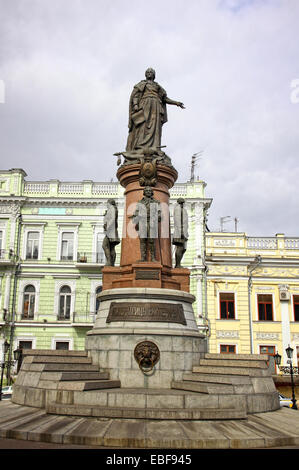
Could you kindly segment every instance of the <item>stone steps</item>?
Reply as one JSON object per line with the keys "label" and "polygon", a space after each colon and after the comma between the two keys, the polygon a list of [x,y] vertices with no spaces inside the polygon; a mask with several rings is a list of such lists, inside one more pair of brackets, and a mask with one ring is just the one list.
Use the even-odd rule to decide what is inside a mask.
{"label": "stone steps", "polygon": [[130,418],[198,420],[205,419],[244,419],[247,413],[263,412],[279,408],[279,400],[269,369],[265,366],[267,357],[240,355],[205,354],[201,357],[197,366],[172,382],[171,388],[121,388],[120,380],[109,380],[109,373],[99,370],[99,366],[94,366],[86,353],[75,354],[71,352],[54,351],[41,354],[30,353],[26,355],[14,387],[13,402],[30,406],[49,407],[53,414],[65,414],[71,416],[93,416],[101,418]]}
{"label": "stone steps", "polygon": [[32,359],[31,363],[33,364],[40,363],[45,363],[49,364],[53,363],[58,364],[92,364],[92,363],[91,359],[87,357],[77,356],[51,356],[53,355],[49,356],[43,355],[45,356],[33,356]]}
{"label": "stone steps", "polygon": [[172,389],[191,391],[200,393],[211,394],[230,394],[234,393],[234,388],[232,385],[224,384],[219,384],[203,383],[194,381],[186,381],[173,381],[171,385]]}
{"label": "stone steps", "polygon": [[219,420],[242,419],[246,419],[247,417],[245,410],[228,409],[211,409],[207,408],[197,409],[182,409],[172,408],[166,409],[148,408],[142,409],[134,407],[129,407],[125,408],[121,407],[94,406],[86,405],[64,405],[56,403],[49,403],[45,411],[49,414],[73,416],[81,416],[99,418],[114,418],[137,419],[170,420]]}
{"label": "stone steps", "polygon": [[57,390],[70,390],[75,391],[96,390],[107,389],[118,388],[122,385],[119,380],[99,380],[95,381],[91,380],[86,380],[82,381],[76,380],[78,381],[63,381],[58,383]]}
{"label": "stone steps", "polygon": [[61,356],[70,357],[88,357],[88,355],[86,351],[78,350],[51,350],[29,349],[24,349],[22,353],[23,357],[34,356],[48,356],[57,357]]}
{"label": "stone steps", "polygon": [[48,380],[63,381],[61,382],[68,381],[75,381],[79,380],[79,381],[102,380],[109,380],[109,372],[87,371],[81,371],[77,372],[69,371],[64,372],[58,371],[59,372],[48,371],[44,371],[41,375],[41,380]]}
{"label": "stone steps", "polygon": [[201,365],[193,367],[193,372],[197,373],[208,374],[232,375],[249,376],[258,376],[262,377],[264,376],[268,376],[268,369],[252,368],[246,368],[235,366],[236,367],[231,367],[223,365],[212,366],[204,365]]}
{"label": "stone steps", "polygon": [[71,372],[69,373],[76,372],[99,372],[99,370],[98,366],[92,365],[91,364],[71,363],[66,364],[62,363],[48,363],[44,365],[43,370],[45,372]]}
{"label": "stone steps", "polygon": [[172,410],[182,411],[183,410],[189,410],[189,415],[192,410],[220,410],[233,409],[241,411],[246,411],[246,397],[242,395],[236,396],[233,394],[208,394],[190,391],[170,389],[141,389],[137,388],[131,389],[118,388],[118,389],[95,390],[91,391],[67,390],[59,389],[54,399],[48,401],[48,403],[55,403],[62,406],[76,404],[80,409],[81,405],[88,406],[92,408],[105,407],[125,410],[133,408],[141,410],[154,409],[159,411]]}
{"label": "stone steps", "polygon": [[208,383],[221,384],[225,384],[229,385],[236,384],[248,385],[252,383],[248,376],[237,376],[214,374],[215,375],[206,373],[204,374],[194,373],[187,373],[183,375],[183,381],[191,381]]}
{"label": "stone steps", "polygon": [[250,360],[241,359],[239,360],[233,359],[234,360],[228,359],[210,358],[212,359],[201,358],[199,362],[199,365],[206,366],[210,366],[233,367],[256,368],[267,369],[267,365],[265,361]]}
{"label": "stone steps", "polygon": [[225,359],[238,361],[240,360],[253,361],[268,361],[269,357],[268,355],[264,354],[241,354],[221,353],[205,353],[204,356],[205,359],[214,359],[227,360]]}

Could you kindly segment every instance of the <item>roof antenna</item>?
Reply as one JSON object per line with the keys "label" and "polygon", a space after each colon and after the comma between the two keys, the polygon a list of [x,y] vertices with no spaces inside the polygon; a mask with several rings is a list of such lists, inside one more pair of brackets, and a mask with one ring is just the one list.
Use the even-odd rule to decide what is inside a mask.
{"label": "roof antenna", "polygon": [[193,155],[191,161],[191,175],[190,182],[194,182],[195,177],[194,174],[195,166],[198,159],[202,159],[198,156],[203,154],[203,150],[201,150],[201,151],[194,154]]}
{"label": "roof antenna", "polygon": [[231,217],[232,216],[223,216],[225,217],[220,217],[220,232],[224,232],[224,223],[228,222]]}

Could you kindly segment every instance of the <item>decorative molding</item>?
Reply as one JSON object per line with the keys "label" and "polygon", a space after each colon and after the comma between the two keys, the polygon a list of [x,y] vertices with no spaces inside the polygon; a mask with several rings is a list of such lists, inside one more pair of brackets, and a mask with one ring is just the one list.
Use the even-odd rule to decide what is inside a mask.
{"label": "decorative molding", "polygon": [[270,333],[258,332],[260,333],[256,333],[256,340],[279,340],[280,338],[280,334],[278,333]]}
{"label": "decorative molding", "polygon": [[226,239],[214,239],[214,246],[227,247],[236,247],[236,240],[232,239],[224,238]]}
{"label": "decorative molding", "polygon": [[219,330],[217,331],[216,332],[216,337],[219,338],[239,338],[239,331],[233,330],[235,331],[231,331]]}

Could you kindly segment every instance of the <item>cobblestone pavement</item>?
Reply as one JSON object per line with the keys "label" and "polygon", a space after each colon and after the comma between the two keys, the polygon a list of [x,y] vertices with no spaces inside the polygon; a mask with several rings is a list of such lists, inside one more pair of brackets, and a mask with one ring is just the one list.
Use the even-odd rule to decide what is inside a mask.
{"label": "cobblestone pavement", "polygon": [[42,442],[37,442],[25,440],[11,439],[0,439],[0,449],[58,449],[102,449],[105,447],[98,446],[74,445],[68,444],[70,445],[57,444]]}

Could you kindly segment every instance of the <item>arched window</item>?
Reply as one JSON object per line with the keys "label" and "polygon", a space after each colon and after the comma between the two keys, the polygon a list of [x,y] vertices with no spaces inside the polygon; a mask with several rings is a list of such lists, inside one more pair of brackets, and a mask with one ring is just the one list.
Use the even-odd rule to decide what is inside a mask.
{"label": "arched window", "polygon": [[99,286],[96,290],[96,301],[95,310],[95,314],[97,314],[100,304],[100,298],[99,300],[98,296],[102,291],[102,286]]}
{"label": "arched window", "polygon": [[35,303],[35,298],[36,294],[35,287],[32,285],[27,285],[24,290],[23,310],[22,317],[23,318],[29,319],[33,319],[34,317]]}
{"label": "arched window", "polygon": [[69,286],[65,285],[61,287],[59,295],[59,310],[58,319],[64,320],[68,320],[70,319],[71,299],[71,289]]}

